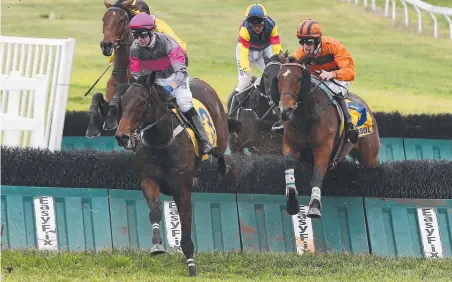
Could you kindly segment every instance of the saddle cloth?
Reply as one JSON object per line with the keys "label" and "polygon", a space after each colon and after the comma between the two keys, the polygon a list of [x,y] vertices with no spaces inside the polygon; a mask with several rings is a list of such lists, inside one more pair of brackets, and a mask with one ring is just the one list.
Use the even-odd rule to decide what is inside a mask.
{"label": "saddle cloth", "polygon": [[[215,147],[217,144],[217,135],[215,126],[210,114],[206,107],[198,100],[194,98],[192,98],[193,103],[195,108],[199,115],[203,123],[206,132],[209,139],[210,144]],[[198,140],[195,133],[193,129],[189,127],[186,127],[185,130],[189,136],[192,142],[194,148],[195,154],[199,159],[200,156],[200,152]],[[179,120],[182,121],[181,117],[182,113],[180,112],[178,108],[171,108],[172,112],[178,116]],[[202,155],[202,161],[207,160],[209,156],[207,155]]]}
{"label": "saddle cloth", "polygon": [[[362,105],[349,99],[345,99],[352,118],[352,123],[355,125],[359,132],[359,138],[369,135],[373,133],[373,121],[371,116],[368,112],[365,106]],[[337,109],[340,113],[341,118],[340,135],[342,136],[344,130],[345,122],[342,111],[338,104]]]}

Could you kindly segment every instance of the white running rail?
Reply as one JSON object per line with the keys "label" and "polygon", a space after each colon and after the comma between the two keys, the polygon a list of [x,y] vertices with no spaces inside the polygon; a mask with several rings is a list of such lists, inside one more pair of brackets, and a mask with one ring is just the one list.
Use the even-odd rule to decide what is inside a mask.
{"label": "white running rail", "polygon": [[[434,6],[420,0],[383,0],[385,1],[384,5],[385,17],[389,17],[389,10],[391,5],[391,13],[392,21],[395,22],[396,18],[396,2],[400,2],[403,7],[404,11],[404,22],[405,26],[409,27],[408,4],[412,5],[417,14],[417,19],[418,31],[422,33],[422,15],[421,10],[429,14],[433,21],[433,35],[436,39],[438,36],[438,26],[437,15],[445,18],[449,26],[449,36],[452,40],[452,8],[446,7]],[[362,2],[365,7],[369,7],[369,2],[371,2],[371,7],[372,11],[376,12],[376,0],[362,0]],[[346,0],[350,3],[359,4],[360,0]],[[345,0],[341,0],[342,3]],[[452,6],[452,0],[451,3]]]}
{"label": "white running rail", "polygon": [[[42,90],[35,88],[29,88],[27,83],[36,84],[35,80],[26,80],[26,78],[33,78],[44,82],[46,91],[44,107],[44,148],[60,151],[65,117],[75,44],[75,39],[71,38],[65,39],[37,38],[6,36],[0,36],[0,74],[3,82],[13,76],[16,81],[24,81],[23,88],[17,89],[22,83],[12,88],[1,86],[0,112],[6,114],[11,118],[10,113],[20,117],[31,118],[37,102],[41,104],[33,94],[31,90],[37,90],[34,95]],[[21,138],[5,137],[2,130],[1,143],[6,145],[4,141],[8,141],[8,145],[15,145],[19,146],[22,141],[29,140],[29,130],[24,130],[21,134]],[[22,127],[16,122],[15,124],[8,124],[9,128],[17,126],[17,130]],[[33,115],[33,119],[39,118]],[[14,144],[12,140],[19,143]]]}

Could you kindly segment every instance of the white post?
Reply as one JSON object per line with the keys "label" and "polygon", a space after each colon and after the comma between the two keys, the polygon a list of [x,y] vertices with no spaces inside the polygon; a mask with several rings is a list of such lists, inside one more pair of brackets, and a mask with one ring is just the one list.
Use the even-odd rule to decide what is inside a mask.
{"label": "white post", "polygon": [[435,16],[432,12],[429,12],[429,13],[433,20],[433,22],[434,28],[433,26],[434,32],[434,38],[437,38],[438,34],[437,20]]}
{"label": "white post", "polygon": [[420,34],[422,31],[422,17],[421,13],[419,9],[416,5],[413,5],[413,7],[416,11],[418,15],[418,30]]}
{"label": "white post", "polygon": [[409,18],[407,5],[405,1],[404,0],[400,0],[404,8],[405,22],[405,26],[409,27]]}
{"label": "white post", "polygon": [[72,70],[72,66],[75,43],[75,39],[71,38],[66,41],[63,47],[61,57],[62,61],[59,67],[59,71],[60,75],[58,76],[57,89],[55,100],[55,108],[53,113],[52,122],[49,144],[49,150],[60,150],[64,125],[66,110],[68,95],[68,91]]}
{"label": "white post", "polygon": [[385,17],[388,17],[389,7],[389,0],[385,0]]}
{"label": "white post", "polygon": [[444,15],[444,16],[446,19],[449,25],[450,40],[451,38],[452,40],[452,22],[449,16],[448,15]]}
{"label": "white post", "polygon": [[395,0],[391,0],[392,2],[392,17],[393,23],[395,23],[396,13],[396,7]]}

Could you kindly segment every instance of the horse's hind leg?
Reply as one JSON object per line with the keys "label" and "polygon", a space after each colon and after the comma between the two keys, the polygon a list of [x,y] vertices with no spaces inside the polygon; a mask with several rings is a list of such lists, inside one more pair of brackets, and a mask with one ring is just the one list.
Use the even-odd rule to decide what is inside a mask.
{"label": "horse's hind leg", "polygon": [[191,191],[191,187],[188,183],[184,183],[181,190],[173,196],[174,199],[178,208],[181,225],[182,232],[181,245],[182,250],[187,260],[188,271],[190,276],[196,276],[196,268],[193,257],[194,251],[194,246],[193,242],[191,238],[192,224],[192,212]]}
{"label": "horse's hind leg", "polygon": [[91,138],[96,137],[101,135],[101,130],[100,132],[99,125],[101,124],[103,117],[108,109],[108,105],[106,101],[104,99],[102,93],[97,93],[93,95],[92,100],[88,114],[89,120],[89,122],[86,133],[86,137]]}
{"label": "horse's hind leg", "polygon": [[141,186],[146,199],[148,205],[150,209],[149,217],[152,224],[152,228],[153,232],[152,235],[152,241],[153,245],[151,249],[151,254],[155,255],[165,253],[165,250],[163,246],[163,242],[160,231],[160,224],[162,212],[161,212],[160,189],[159,185],[155,182],[149,179],[143,179],[141,182]]}

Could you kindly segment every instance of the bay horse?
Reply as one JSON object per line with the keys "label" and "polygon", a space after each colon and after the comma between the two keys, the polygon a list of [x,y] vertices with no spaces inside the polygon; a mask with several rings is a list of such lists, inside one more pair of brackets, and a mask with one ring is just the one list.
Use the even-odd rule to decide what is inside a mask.
{"label": "bay horse", "polygon": [[328,169],[333,169],[338,162],[343,162],[349,153],[354,158],[363,166],[367,168],[377,167],[380,147],[380,140],[376,120],[368,105],[358,96],[350,92],[348,98],[349,108],[360,109],[359,114],[351,117],[359,130],[359,141],[353,145],[348,139],[344,128],[344,119],[342,110],[320,78],[303,65],[293,57],[289,57],[288,63],[282,64],[278,74],[273,83],[272,95],[274,100],[278,100],[282,119],[284,123],[284,131],[282,153],[284,160],[287,203],[287,212],[291,215],[298,214],[299,206],[296,196],[298,194],[295,182],[294,168],[297,162],[301,161],[313,167],[313,174],[310,183],[312,189],[308,212],[307,216],[311,218],[321,218],[321,192],[323,179]]}
{"label": "bay horse", "polygon": [[[161,210],[160,193],[172,196],[177,206],[180,218],[182,234],[181,247],[186,259],[190,276],[196,276],[196,267],[193,259],[194,247],[191,237],[192,227],[192,210],[191,193],[196,172],[200,167],[202,160],[188,132],[187,127],[187,121],[180,112],[176,113],[172,112],[171,108],[178,108],[176,102],[167,99],[168,95],[162,87],[155,83],[155,72],[140,75],[136,83],[132,83],[121,98],[121,118],[115,136],[119,145],[126,149],[135,151],[137,170],[140,176],[141,187],[150,210],[149,216],[153,229],[151,254],[157,254],[165,252],[159,226],[162,214]],[[199,107],[198,111],[211,138],[211,144],[215,146],[212,156],[218,159],[218,165],[217,172],[221,175],[225,175],[227,171],[225,156],[229,127],[227,117],[222,104],[215,90],[205,82],[199,79],[190,79],[190,88],[193,94],[195,109],[197,105],[195,99],[202,103],[205,108]]]}
{"label": "bay horse", "polygon": [[[107,57],[114,55],[113,66],[113,70],[110,77],[107,82],[105,98],[101,93],[95,93],[92,98],[92,102],[88,111],[89,121],[86,133],[86,137],[91,138],[101,136],[100,123],[104,122],[103,129],[108,131],[113,130],[117,127],[117,121],[119,117],[118,110],[118,96],[115,100],[114,96],[117,91],[119,84],[134,81],[134,78],[128,70],[130,48],[134,39],[128,27],[128,23],[134,15],[130,10],[133,0],[118,1],[113,5],[108,0],[104,0],[104,4],[107,9],[102,17],[104,38],[100,43],[102,54]],[[135,8],[143,12],[150,13],[148,5],[143,0],[137,0]]]}
{"label": "bay horse", "polygon": [[280,68],[281,62],[285,61],[289,52],[283,53],[282,51],[278,54],[273,55],[270,59],[266,60],[266,63],[258,89],[251,85],[249,90],[244,90],[236,96],[239,101],[238,105],[231,109],[231,101],[233,97],[233,93],[229,96],[227,104],[228,114],[229,118],[237,120],[241,123],[241,131],[230,133],[229,144],[232,153],[243,153],[246,147],[251,154],[279,154],[282,143],[282,131],[272,129],[275,124],[280,121],[278,103],[273,103],[270,93],[272,80],[277,74]]}

